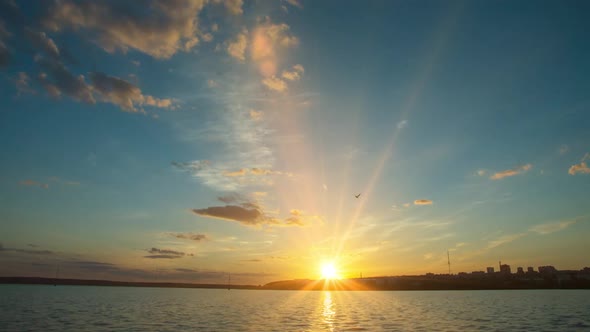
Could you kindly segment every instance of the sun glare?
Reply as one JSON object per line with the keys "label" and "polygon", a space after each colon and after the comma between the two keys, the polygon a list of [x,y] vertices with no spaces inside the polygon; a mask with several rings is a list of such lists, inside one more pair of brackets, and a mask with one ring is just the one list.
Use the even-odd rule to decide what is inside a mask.
{"label": "sun glare", "polygon": [[323,263],[321,266],[321,271],[322,279],[339,279],[339,276],[338,271],[334,264],[331,262],[327,262],[329,263]]}

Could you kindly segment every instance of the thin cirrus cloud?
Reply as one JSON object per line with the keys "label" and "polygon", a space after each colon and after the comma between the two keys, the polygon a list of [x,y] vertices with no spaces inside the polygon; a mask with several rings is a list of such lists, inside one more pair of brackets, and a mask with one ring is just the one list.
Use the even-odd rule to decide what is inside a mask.
{"label": "thin cirrus cloud", "polygon": [[492,180],[499,180],[508,177],[510,177],[526,173],[528,171],[533,168],[532,164],[526,164],[515,168],[502,171],[493,174],[490,178]]}
{"label": "thin cirrus cloud", "polygon": [[582,159],[581,159],[580,163],[572,165],[567,172],[571,175],[582,174],[590,174],[590,169],[587,164],[586,160],[590,159],[590,153],[586,153]]}
{"label": "thin cirrus cloud", "polygon": [[433,201],[432,200],[424,199],[419,199],[414,201],[414,205],[432,205],[433,203]]}
{"label": "thin cirrus cloud", "polygon": [[530,228],[530,231],[541,235],[545,235],[553,233],[564,229],[582,220],[578,218],[578,219],[567,220],[551,223],[542,224],[536,225]]}
{"label": "thin cirrus cloud", "polygon": [[16,248],[12,248],[4,247],[2,243],[0,243],[0,252],[11,252],[28,254],[35,255],[51,255],[55,254],[55,252],[48,250],[27,249]]}
{"label": "thin cirrus cloud", "polygon": [[491,249],[514,241],[529,235],[531,234],[542,235],[546,235],[554,233],[565,229],[573,225],[583,221],[588,220],[587,216],[582,216],[571,219],[534,225],[528,228],[525,232],[510,234],[503,235],[495,239],[488,242],[487,249]]}

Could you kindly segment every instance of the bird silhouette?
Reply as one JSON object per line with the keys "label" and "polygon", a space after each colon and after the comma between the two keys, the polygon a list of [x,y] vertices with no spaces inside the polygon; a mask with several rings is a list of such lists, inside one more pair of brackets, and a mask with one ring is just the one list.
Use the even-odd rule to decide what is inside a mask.
{"label": "bird silhouette", "polygon": [[359,195],[355,195],[355,198],[359,199],[358,198],[360,197],[361,193],[357,194]]}

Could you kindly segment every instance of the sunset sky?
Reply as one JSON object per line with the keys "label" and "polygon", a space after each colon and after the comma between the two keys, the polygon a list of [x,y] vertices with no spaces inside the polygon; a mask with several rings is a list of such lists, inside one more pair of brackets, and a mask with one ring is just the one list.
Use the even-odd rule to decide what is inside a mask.
{"label": "sunset sky", "polygon": [[559,269],[579,269],[590,264],[590,41],[590,1],[250,1],[246,0],[140,1],[0,1],[0,276],[35,276],[121,280],[223,282],[261,284],[280,279],[319,278],[323,264],[332,262],[340,277],[448,273],[447,249],[453,273],[479,271],[502,262],[513,266],[553,265]]}

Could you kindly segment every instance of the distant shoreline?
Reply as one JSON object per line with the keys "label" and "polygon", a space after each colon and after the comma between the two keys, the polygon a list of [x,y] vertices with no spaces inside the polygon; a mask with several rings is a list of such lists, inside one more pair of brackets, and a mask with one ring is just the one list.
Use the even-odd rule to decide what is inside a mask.
{"label": "distant shoreline", "polygon": [[260,286],[255,285],[182,283],[164,282],[134,282],[103,280],[69,279],[44,278],[40,277],[0,277],[0,284],[49,285],[131,287],[172,288],[230,289],[264,290],[300,290],[319,291],[323,290],[340,291],[409,291],[432,290],[510,290],[533,289],[590,289],[590,280],[585,279],[565,282],[551,279],[536,280],[508,279],[510,278],[464,279],[453,276],[445,278],[430,278],[422,276],[403,276],[401,277],[387,277],[346,279],[338,280],[314,280],[304,279],[277,281]]}
{"label": "distant shoreline", "polygon": [[0,284],[15,284],[38,285],[57,285],[86,286],[100,286],[123,287],[141,287],[164,288],[198,288],[221,289],[225,289],[229,288],[234,289],[260,289],[260,286],[250,285],[207,284],[187,283],[159,282],[132,282],[122,281],[100,280],[78,279],[42,278],[44,277],[0,277]]}

